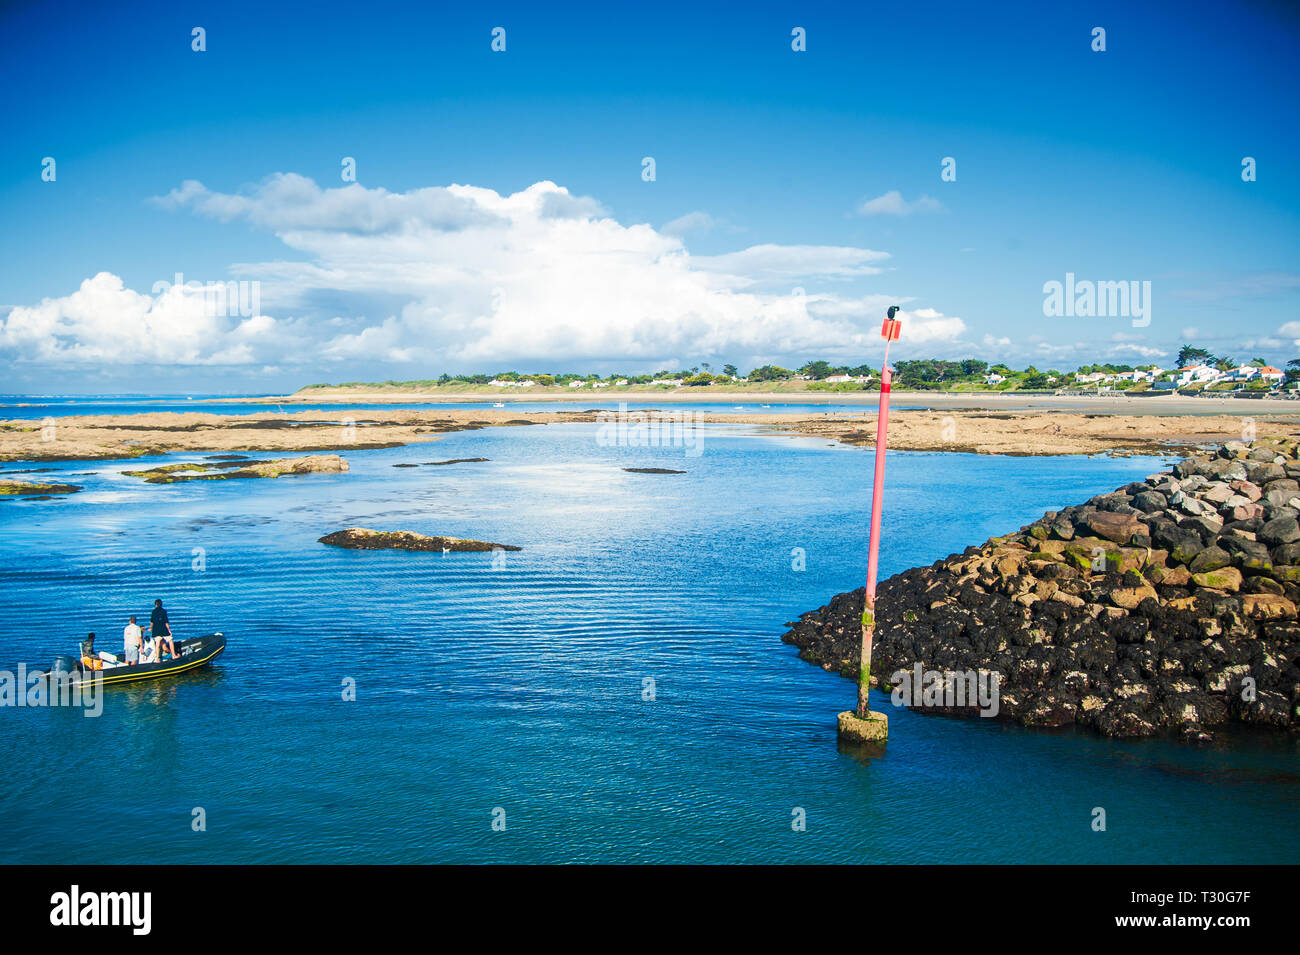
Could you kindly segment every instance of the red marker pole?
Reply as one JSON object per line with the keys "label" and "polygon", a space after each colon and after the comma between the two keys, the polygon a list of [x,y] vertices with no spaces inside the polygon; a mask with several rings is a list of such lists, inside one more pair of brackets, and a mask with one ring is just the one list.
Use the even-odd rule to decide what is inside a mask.
{"label": "red marker pole", "polygon": [[882,327],[882,336],[886,339],[885,354],[882,363],[877,435],[875,453],[872,503],[871,509],[868,568],[862,619],[862,640],[857,705],[857,717],[866,720],[869,713],[869,695],[872,648],[875,625],[874,614],[878,569],[879,542],[881,521],[889,407],[892,376],[888,364],[889,343],[898,339],[901,329],[901,322],[893,317],[897,307],[891,307]]}

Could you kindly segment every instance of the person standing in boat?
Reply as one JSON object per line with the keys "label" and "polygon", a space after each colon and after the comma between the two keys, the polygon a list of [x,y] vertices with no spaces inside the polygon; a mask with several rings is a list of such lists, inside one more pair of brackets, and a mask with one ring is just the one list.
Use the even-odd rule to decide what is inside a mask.
{"label": "person standing in boat", "polygon": [[103,668],[103,661],[94,649],[95,633],[91,631],[81,645],[81,662],[84,669],[89,670],[99,670]]}
{"label": "person standing in boat", "polygon": [[130,616],[128,625],[124,628],[124,647],[126,664],[130,665],[139,663],[143,644],[143,629],[138,625],[136,616]]}
{"label": "person standing in boat", "polygon": [[161,660],[162,646],[165,644],[170,655],[174,658],[176,654],[172,632],[166,610],[163,608],[161,599],[156,599],[151,616],[150,630],[154,641],[155,659]]}

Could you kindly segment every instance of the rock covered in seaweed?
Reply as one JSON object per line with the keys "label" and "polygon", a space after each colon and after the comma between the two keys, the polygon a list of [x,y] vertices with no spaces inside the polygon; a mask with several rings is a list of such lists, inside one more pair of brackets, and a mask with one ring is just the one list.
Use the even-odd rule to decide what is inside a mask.
{"label": "rock covered in seaweed", "polygon": [[[878,590],[872,679],[875,684],[919,662],[927,669],[992,671],[1000,675],[1000,717],[1035,726],[1078,725],[1109,736],[1146,736],[1177,732],[1190,739],[1208,739],[1211,729],[1235,722],[1295,732],[1300,725],[1300,443],[1289,439],[1262,439],[1251,444],[1231,441],[1216,452],[1194,455],[1166,471],[1043,517],[1019,531],[884,581]],[[856,679],[863,593],[860,588],[801,618],[782,639],[800,648],[799,657]]]}
{"label": "rock covered in seaweed", "polygon": [[350,470],[346,459],[336,454],[321,454],[265,461],[240,460],[215,464],[191,463],[176,463],[143,470],[123,471],[125,475],[141,477],[148,483],[176,483],[185,481],[266,478],[276,478],[281,476],[326,473],[341,473]]}
{"label": "rock covered in seaweed", "polygon": [[474,540],[440,536],[429,536],[409,531],[379,531],[362,528],[348,528],[327,535],[317,540],[321,543],[352,549],[396,549],[418,551],[482,552],[495,550],[518,551],[523,549],[519,546],[493,543]]}
{"label": "rock covered in seaweed", "polygon": [[36,482],[14,480],[0,480],[0,495],[7,496],[32,495],[38,495],[43,498],[58,494],[70,494],[82,490],[82,486],[73,484]]}

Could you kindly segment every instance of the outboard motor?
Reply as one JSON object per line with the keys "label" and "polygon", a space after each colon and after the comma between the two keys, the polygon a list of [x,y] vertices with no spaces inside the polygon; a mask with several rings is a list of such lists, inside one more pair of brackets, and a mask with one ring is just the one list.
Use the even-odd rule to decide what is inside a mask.
{"label": "outboard motor", "polygon": [[77,675],[80,665],[76,658],[66,655],[55,656],[49,675],[51,682],[58,683],[66,682]]}

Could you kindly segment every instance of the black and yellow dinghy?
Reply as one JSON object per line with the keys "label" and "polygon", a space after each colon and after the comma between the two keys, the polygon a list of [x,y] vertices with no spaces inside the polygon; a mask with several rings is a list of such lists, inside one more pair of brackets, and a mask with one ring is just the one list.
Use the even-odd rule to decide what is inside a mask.
{"label": "black and yellow dinghy", "polygon": [[194,638],[175,640],[176,656],[156,662],[112,665],[106,663],[101,670],[87,669],[78,658],[70,656],[57,657],[53,667],[45,676],[66,681],[71,685],[93,682],[98,674],[105,685],[165,678],[206,666],[225,651],[226,639],[223,633],[217,632]]}

